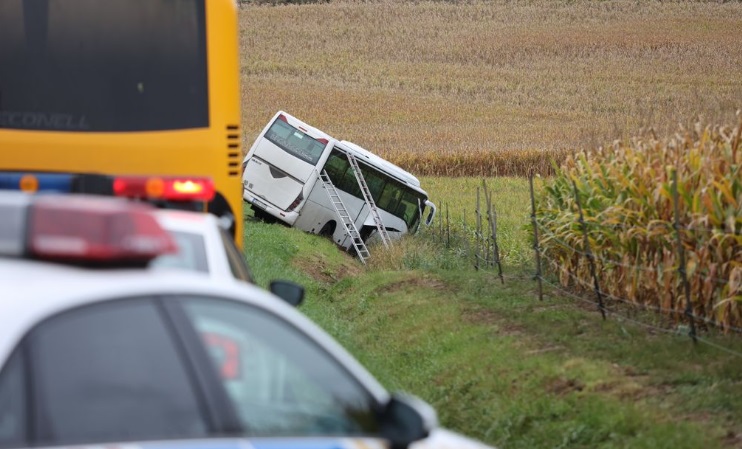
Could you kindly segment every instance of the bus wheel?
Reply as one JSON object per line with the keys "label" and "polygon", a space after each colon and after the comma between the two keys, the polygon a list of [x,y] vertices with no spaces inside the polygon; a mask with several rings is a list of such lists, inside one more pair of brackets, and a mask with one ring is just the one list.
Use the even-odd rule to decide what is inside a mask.
{"label": "bus wheel", "polygon": [[266,223],[274,223],[277,221],[276,218],[264,211],[260,209],[253,207],[254,214],[255,218],[256,218]]}

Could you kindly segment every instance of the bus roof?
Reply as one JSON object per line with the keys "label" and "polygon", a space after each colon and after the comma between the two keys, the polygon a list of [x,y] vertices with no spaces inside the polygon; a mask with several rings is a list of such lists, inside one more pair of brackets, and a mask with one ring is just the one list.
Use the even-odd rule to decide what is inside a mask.
{"label": "bus roof", "polygon": [[321,130],[308,124],[300,119],[280,109],[274,116],[269,125],[273,123],[278,117],[283,116],[286,122],[292,126],[300,129],[314,138],[324,138],[329,141],[336,140],[333,137]]}
{"label": "bus roof", "polygon": [[347,152],[354,153],[354,155],[362,157],[365,162],[406,183],[422,191],[419,179],[410,173],[400,167],[352,142],[343,140],[336,145]]}

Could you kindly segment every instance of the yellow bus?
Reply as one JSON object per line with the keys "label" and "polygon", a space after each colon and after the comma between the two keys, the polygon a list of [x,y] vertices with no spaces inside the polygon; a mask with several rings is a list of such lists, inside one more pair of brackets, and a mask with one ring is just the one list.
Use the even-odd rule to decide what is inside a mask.
{"label": "yellow bus", "polygon": [[234,218],[232,228],[238,245],[242,244],[241,142],[237,6],[235,0],[0,0],[0,184],[15,185],[22,189],[57,190],[138,196],[183,206],[191,200],[219,216]]}

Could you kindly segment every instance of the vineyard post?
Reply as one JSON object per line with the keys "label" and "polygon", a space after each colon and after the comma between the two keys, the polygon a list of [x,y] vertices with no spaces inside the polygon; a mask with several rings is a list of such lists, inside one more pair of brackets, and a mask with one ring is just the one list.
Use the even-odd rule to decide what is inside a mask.
{"label": "vineyard post", "polygon": [[594,290],[596,294],[598,302],[598,307],[604,320],[606,319],[605,309],[604,307],[602,295],[597,276],[594,257],[591,250],[586,223],[584,219],[576,183],[573,179],[573,186],[577,208],[578,208],[579,218],[579,222],[581,226],[583,234],[584,248],[589,265],[592,279],[593,277]]}
{"label": "vineyard post", "polygon": [[531,203],[531,218],[534,234],[534,245],[533,247],[535,252],[536,266],[536,272],[534,277],[538,282],[538,290],[539,300],[542,302],[543,298],[541,264],[538,229],[538,225],[536,215],[533,181],[533,176],[532,172],[529,176],[530,195]]}
{"label": "vineyard post", "polygon": [[688,319],[690,328],[689,335],[696,344],[697,342],[695,322],[694,320],[690,285],[687,278],[685,253],[680,231],[679,200],[677,174],[676,168],[673,172],[673,192],[674,214],[674,227],[676,238],[679,261],[678,272],[681,278],[683,285],[686,302],[684,314]]}

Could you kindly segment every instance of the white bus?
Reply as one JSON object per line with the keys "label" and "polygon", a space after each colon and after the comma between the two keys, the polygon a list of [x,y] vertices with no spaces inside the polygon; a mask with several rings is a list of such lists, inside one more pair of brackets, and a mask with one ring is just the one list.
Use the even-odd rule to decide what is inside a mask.
{"label": "white bus", "polygon": [[[243,180],[245,201],[250,202],[258,217],[274,217],[289,225],[309,232],[328,236],[341,247],[348,249],[354,244],[337,213],[319,176],[322,171],[326,171],[364,243],[378,238],[377,228],[369,204],[365,201],[359,184],[348,159],[348,153],[355,158],[389,237],[393,239],[418,230],[427,209],[424,224],[431,225],[436,209],[416,177],[397,166],[351,142],[339,141],[283,112],[279,112],[273,120],[258,137],[245,159]],[[292,125],[291,138],[303,142],[308,137],[326,143],[322,151],[309,158],[299,155],[294,156],[295,150],[276,144],[271,132],[274,127],[285,129],[285,123]],[[295,187],[304,179],[302,189]],[[287,189],[286,185],[292,185],[295,190]],[[292,206],[290,210],[281,205]],[[284,122],[277,125],[277,120]]]}
{"label": "white bus", "polygon": [[312,185],[316,183],[319,176],[318,168],[324,165],[336,140],[325,133],[307,124],[283,111],[279,111],[258,136],[243,161],[243,199],[250,203],[256,217],[264,219],[275,218],[293,227]]}

